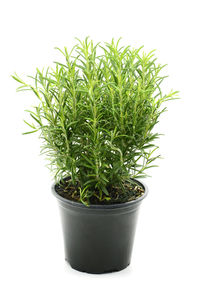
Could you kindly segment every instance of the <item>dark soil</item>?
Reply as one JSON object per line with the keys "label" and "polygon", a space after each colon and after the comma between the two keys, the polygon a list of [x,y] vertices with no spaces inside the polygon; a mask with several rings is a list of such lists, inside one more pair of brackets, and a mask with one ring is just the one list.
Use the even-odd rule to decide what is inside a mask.
{"label": "dark soil", "polygon": [[[107,189],[109,193],[109,196],[104,195],[102,200],[101,201],[99,200],[98,195],[96,197],[95,195],[90,198],[89,201],[90,204],[101,204],[106,205],[120,203],[124,203],[130,201],[135,200],[140,197],[144,194],[144,189],[138,184],[133,180],[133,183],[124,183],[124,189],[123,189],[119,187],[108,187]],[[55,186],[55,189],[58,194],[64,198],[67,199],[77,202],[80,202],[79,186],[78,184],[74,185],[68,180],[70,179],[64,179],[63,183],[60,183]],[[103,200],[106,196],[110,198],[110,200]]]}

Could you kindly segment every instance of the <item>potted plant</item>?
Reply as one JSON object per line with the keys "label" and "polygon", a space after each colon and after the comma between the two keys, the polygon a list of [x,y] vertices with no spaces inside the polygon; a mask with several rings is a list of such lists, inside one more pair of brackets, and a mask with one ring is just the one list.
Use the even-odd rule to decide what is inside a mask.
{"label": "potted plant", "polygon": [[64,57],[64,62],[55,62],[55,68],[48,68],[44,71],[37,70],[36,74],[33,78],[33,84],[24,82],[16,73],[12,77],[21,84],[17,91],[30,90],[39,98],[32,111],[28,111],[35,124],[25,121],[31,128],[30,133],[39,131],[42,142],[42,150],[48,157],[55,180],[52,189],[53,193],[58,199],[61,215],[65,246],[65,258],[74,269],[91,273],[101,273],[115,271],[126,268],[130,262],[139,206],[147,194],[147,186],[137,179],[146,176],[147,169],[155,166],[154,161],[160,156],[155,152],[158,148],[155,142],[160,135],[152,130],[158,122],[160,116],[166,109],[162,103],[176,98],[177,92],[162,93],[161,84],[165,77],[161,73],[164,66],[158,64],[153,51],[146,54],[140,49],[134,49],[129,46],[125,47],[118,46],[120,41],[102,44],[95,44],[87,38],[83,41],[79,40],[70,52],[58,49]]}

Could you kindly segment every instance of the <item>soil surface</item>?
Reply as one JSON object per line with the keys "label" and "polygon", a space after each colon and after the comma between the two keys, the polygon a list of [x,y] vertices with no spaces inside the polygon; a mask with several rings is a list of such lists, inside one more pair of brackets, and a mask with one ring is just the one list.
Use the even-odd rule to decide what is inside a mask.
{"label": "soil surface", "polygon": [[[124,189],[123,189],[119,187],[109,187],[107,188],[109,195],[104,195],[102,200],[99,200],[98,195],[98,193],[90,198],[88,204],[101,204],[106,205],[120,203],[124,203],[130,201],[135,200],[140,197],[144,194],[144,189],[138,184],[133,180],[133,183],[124,183]],[[67,179],[64,179],[63,183],[60,183],[55,186],[55,189],[58,194],[64,198],[67,199],[77,202],[81,201],[80,200],[79,186],[78,184],[74,185]]]}

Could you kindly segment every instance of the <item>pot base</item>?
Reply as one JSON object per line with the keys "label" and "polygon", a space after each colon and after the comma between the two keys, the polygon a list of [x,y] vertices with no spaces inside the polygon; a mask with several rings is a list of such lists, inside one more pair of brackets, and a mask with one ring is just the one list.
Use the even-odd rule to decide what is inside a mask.
{"label": "pot base", "polygon": [[65,258],[66,263],[73,269],[80,272],[91,274],[105,274],[110,273],[119,272],[127,268],[130,264],[129,262],[127,265],[121,266],[117,268],[110,269],[100,270],[99,271],[90,269],[84,269],[80,268],[80,266],[70,264],[70,262],[66,259]]}

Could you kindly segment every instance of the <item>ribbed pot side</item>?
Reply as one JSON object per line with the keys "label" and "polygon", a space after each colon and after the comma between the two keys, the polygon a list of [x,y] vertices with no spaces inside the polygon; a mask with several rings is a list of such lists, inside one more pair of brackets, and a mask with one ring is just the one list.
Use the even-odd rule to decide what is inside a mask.
{"label": "ribbed pot side", "polygon": [[65,252],[65,258],[74,269],[89,273],[104,273],[122,270],[130,264],[132,251],[138,215],[140,204],[147,194],[147,187],[142,183],[137,181],[145,190],[144,194],[138,199],[124,203],[111,205],[91,205],[88,207],[80,203],[65,199],[56,193],[55,188],[55,183],[52,187],[53,194],[57,197],[60,209],[64,240]]}

